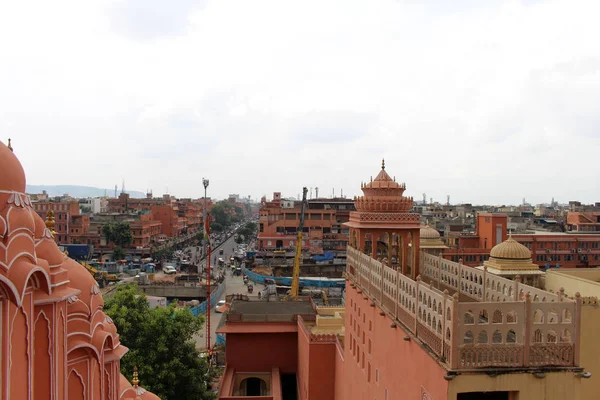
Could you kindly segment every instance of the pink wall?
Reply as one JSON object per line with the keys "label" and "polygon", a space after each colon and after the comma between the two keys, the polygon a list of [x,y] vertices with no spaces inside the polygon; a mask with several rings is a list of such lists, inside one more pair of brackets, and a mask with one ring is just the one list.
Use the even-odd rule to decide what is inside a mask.
{"label": "pink wall", "polygon": [[296,332],[288,333],[245,333],[239,334],[231,333],[227,333],[227,342],[226,363],[237,371],[267,372],[271,372],[273,367],[278,367],[281,373],[296,373],[298,362],[298,341]]}
{"label": "pink wall", "polygon": [[297,379],[299,396],[299,400],[308,400],[310,373],[309,369],[310,363],[310,345],[306,334],[299,326],[298,337],[298,364]]}
{"label": "pink wall", "polygon": [[[386,316],[380,316],[378,307],[370,307],[370,301],[366,300],[352,287],[347,287],[346,310],[346,327],[343,382],[345,383],[347,392],[343,395],[336,393],[336,399],[362,400],[385,399],[386,389],[388,390],[388,399],[404,398],[409,399],[422,398],[422,389],[426,390],[435,400],[442,400],[447,398],[448,383],[443,378],[446,372],[428,352],[418,342],[402,340],[407,334],[399,325],[395,328],[390,327],[392,320]],[[377,370],[380,376],[377,380]]]}
{"label": "pink wall", "polygon": [[347,386],[344,380],[344,349],[336,345],[335,356],[335,385],[334,400],[344,400],[348,399],[347,394]]}
{"label": "pink wall", "polygon": [[308,331],[299,326],[298,339],[298,369],[297,378],[300,396],[300,400],[330,400],[334,398],[335,394],[335,389],[334,385],[336,374],[335,363],[336,365],[336,344],[324,342],[310,343]]}

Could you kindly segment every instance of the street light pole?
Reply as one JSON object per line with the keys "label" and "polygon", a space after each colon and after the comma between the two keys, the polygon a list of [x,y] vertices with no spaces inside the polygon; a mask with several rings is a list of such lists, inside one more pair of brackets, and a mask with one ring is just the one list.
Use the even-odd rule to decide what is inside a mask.
{"label": "street light pole", "polygon": [[204,178],[202,180],[204,188],[204,200],[203,221],[205,228],[205,245],[206,275],[206,290],[207,294],[206,321],[206,348],[208,353],[210,354],[211,342],[211,328],[210,324],[211,306],[210,274],[210,259],[211,255],[210,240],[210,221],[207,220],[207,188],[209,185],[209,180]]}

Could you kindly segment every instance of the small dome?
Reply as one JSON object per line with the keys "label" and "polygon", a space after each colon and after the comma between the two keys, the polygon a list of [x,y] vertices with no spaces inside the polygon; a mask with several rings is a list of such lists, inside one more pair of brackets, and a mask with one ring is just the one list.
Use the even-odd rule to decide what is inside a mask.
{"label": "small dome", "polygon": [[490,256],[491,257],[499,259],[520,260],[531,260],[531,252],[528,248],[514,240],[510,235],[507,240],[495,246],[491,249]]}
{"label": "small dome", "polygon": [[13,191],[23,193],[25,192],[26,184],[25,174],[21,164],[11,149],[0,141],[0,171],[3,171],[0,175],[0,190]]}
{"label": "small dome", "polygon": [[440,237],[440,233],[435,229],[428,225],[427,225],[420,228],[420,238],[423,239],[439,239]]}

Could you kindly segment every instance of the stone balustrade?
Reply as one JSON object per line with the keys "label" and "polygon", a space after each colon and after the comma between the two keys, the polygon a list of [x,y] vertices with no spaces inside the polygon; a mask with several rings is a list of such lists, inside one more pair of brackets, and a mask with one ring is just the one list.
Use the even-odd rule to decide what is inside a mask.
{"label": "stone balustrade", "polygon": [[[349,246],[347,250],[347,276],[358,288],[362,295],[374,302],[393,319],[400,322],[409,331],[421,341],[451,370],[505,367],[577,367],[579,359],[579,335],[581,299],[577,294],[575,300],[568,299],[562,292],[555,294],[487,273],[486,269],[480,270],[424,253],[420,255],[423,280],[419,276],[416,281]],[[462,294],[469,301],[459,301]]]}

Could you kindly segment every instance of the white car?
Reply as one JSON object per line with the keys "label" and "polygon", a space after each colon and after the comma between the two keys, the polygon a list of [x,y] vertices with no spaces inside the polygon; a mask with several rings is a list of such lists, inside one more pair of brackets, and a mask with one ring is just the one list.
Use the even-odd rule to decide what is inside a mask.
{"label": "white car", "polygon": [[215,306],[215,312],[219,313],[223,313],[225,310],[226,301],[224,300],[219,300]]}
{"label": "white car", "polygon": [[177,272],[177,270],[172,266],[165,266],[163,269],[163,273],[166,274],[176,274]]}

